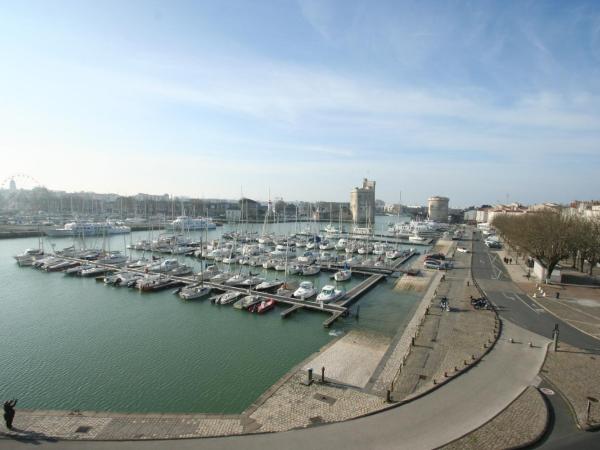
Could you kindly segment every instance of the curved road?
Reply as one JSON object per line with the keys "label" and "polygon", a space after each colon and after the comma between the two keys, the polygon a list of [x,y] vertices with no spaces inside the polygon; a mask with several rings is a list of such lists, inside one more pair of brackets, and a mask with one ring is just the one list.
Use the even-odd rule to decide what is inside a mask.
{"label": "curved road", "polygon": [[[473,245],[473,257],[472,261],[473,275],[488,298],[497,308],[500,316],[542,336],[551,337],[555,324],[559,324],[560,340],[574,346],[600,353],[600,341],[576,329],[549,313],[538,305],[513,283],[497,253],[491,250],[480,240],[474,240]],[[539,444],[533,447],[543,449],[570,449],[599,448],[600,434],[582,431],[576,426],[571,412],[566,402],[558,392],[554,395],[545,396],[551,417],[550,427],[546,435]],[[552,388],[544,381],[541,386]]]}

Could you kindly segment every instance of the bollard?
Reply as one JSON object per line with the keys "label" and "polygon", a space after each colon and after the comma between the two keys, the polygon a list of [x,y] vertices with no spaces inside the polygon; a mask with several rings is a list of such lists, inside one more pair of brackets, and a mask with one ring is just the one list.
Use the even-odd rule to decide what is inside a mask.
{"label": "bollard", "polygon": [[528,344],[530,346],[528,347],[533,347],[531,340]]}
{"label": "bollard", "polygon": [[484,343],[483,346],[484,349],[487,348],[487,343]]}
{"label": "bollard", "polygon": [[455,372],[458,372],[459,371],[458,366],[455,366]]}
{"label": "bollard", "polygon": [[391,391],[388,389],[386,392],[386,401],[387,403],[391,403]]}
{"label": "bollard", "polygon": [[467,287],[471,286],[470,285],[470,283],[468,279],[467,281]]}
{"label": "bollard", "polygon": [[411,346],[415,346],[415,339],[413,336],[411,339]]}
{"label": "bollard", "polygon": [[321,369],[321,382],[323,383],[325,382],[325,378],[324,376],[325,372],[325,368],[324,365]]}
{"label": "bollard", "polygon": [[444,377],[446,377],[447,379],[448,375],[446,371],[444,373]]}
{"label": "bollard", "polygon": [[464,365],[467,366],[468,364],[467,360],[464,360]]}
{"label": "bollard", "polygon": [[433,379],[433,384],[436,385],[437,383],[436,379]]}
{"label": "bollard", "polygon": [[475,360],[476,358],[474,354],[472,354],[472,360]]}
{"label": "bollard", "polygon": [[393,391],[394,389],[394,382],[392,379],[391,385],[391,389],[389,390]]}
{"label": "bollard", "polygon": [[312,368],[308,368],[307,373],[307,381],[309,384],[312,383],[313,379],[313,370]]}
{"label": "bollard", "polygon": [[555,295],[555,298],[558,299],[559,299],[560,295],[561,294],[557,291]]}
{"label": "bollard", "polygon": [[510,343],[514,343],[514,339],[511,337],[509,340]]}
{"label": "bollard", "polygon": [[591,400],[588,399],[587,401],[586,414],[586,423],[590,424],[590,418],[591,404]]}

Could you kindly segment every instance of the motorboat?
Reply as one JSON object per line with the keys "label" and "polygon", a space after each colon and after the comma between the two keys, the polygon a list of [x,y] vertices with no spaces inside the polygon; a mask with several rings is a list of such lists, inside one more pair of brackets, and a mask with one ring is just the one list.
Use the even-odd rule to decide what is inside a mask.
{"label": "motorboat", "polygon": [[319,302],[326,303],[334,301],[340,299],[344,295],[344,291],[339,289],[335,289],[335,287],[331,285],[325,285],[317,296],[316,300]]}
{"label": "motorboat", "polygon": [[193,271],[192,267],[189,266],[185,264],[182,264],[167,272],[169,275],[176,276],[185,276],[191,274]]}
{"label": "motorboat", "polygon": [[131,232],[131,228],[120,223],[110,222],[96,222],[98,223],[76,221],[75,222],[67,223],[61,228],[49,229],[45,231],[46,235],[53,237],[76,236],[74,237],[85,236],[99,236],[119,234],[126,234]]}
{"label": "motorboat", "polygon": [[283,285],[283,281],[275,280],[271,280],[273,281],[264,281],[255,286],[254,289],[257,291],[265,291],[274,290],[278,288]]}
{"label": "motorboat", "polygon": [[127,256],[124,255],[117,251],[118,252],[111,252],[98,259],[96,262],[99,264],[114,265],[118,265],[123,264],[127,262]]}
{"label": "motorboat", "polygon": [[212,222],[212,219],[207,217],[205,218],[193,218],[186,216],[179,216],[169,224],[168,223],[167,228],[184,231],[193,230],[197,230],[216,229],[216,224]]}
{"label": "motorboat", "polygon": [[298,288],[293,292],[293,297],[302,299],[303,300],[310,298],[316,295],[318,293],[314,287],[312,282],[308,281],[303,281]]}
{"label": "motorboat", "polygon": [[225,284],[230,286],[234,286],[241,285],[242,282],[246,280],[247,276],[240,273],[230,277],[230,278],[225,281]]}
{"label": "motorboat", "polygon": [[262,267],[265,269],[271,269],[275,267],[276,263],[276,261],[272,259],[268,259],[262,263]]}
{"label": "motorboat", "polygon": [[262,301],[257,305],[253,311],[259,314],[262,314],[274,308],[276,304],[276,300],[272,298],[268,298],[268,299]]}
{"label": "motorboat", "polygon": [[309,251],[307,251],[297,258],[297,261],[300,263],[307,264],[311,264],[315,262],[316,261],[316,257],[313,252]]}
{"label": "motorboat", "polygon": [[334,280],[337,282],[341,282],[349,280],[351,278],[352,274],[351,270],[347,269],[344,269],[339,271],[334,274]]}
{"label": "motorboat", "polygon": [[178,293],[179,297],[185,300],[189,300],[201,298],[206,296],[210,294],[212,290],[210,287],[201,285],[193,285],[187,286],[182,288]]}
{"label": "motorboat", "polygon": [[254,305],[258,304],[262,301],[262,297],[258,295],[247,295],[242,298],[234,303],[233,306],[236,309],[248,309]]}
{"label": "motorboat", "polygon": [[37,260],[42,258],[44,254],[44,251],[40,249],[26,249],[22,254],[16,255],[15,254],[14,258],[19,266],[31,266]]}
{"label": "motorboat", "polygon": [[79,266],[81,264],[77,261],[67,260],[61,260],[51,265],[46,266],[45,270],[49,272],[57,272],[66,270],[75,267]]}
{"label": "motorboat", "polygon": [[338,240],[338,241],[335,245],[335,249],[339,251],[344,251],[348,243],[346,239],[342,238]]}
{"label": "motorboat", "polygon": [[85,264],[67,269],[64,271],[65,275],[75,275],[79,276],[83,270],[94,268],[95,266],[91,264]]}
{"label": "motorboat", "polygon": [[302,275],[305,276],[310,276],[318,274],[322,268],[318,265],[308,265],[310,266],[305,266],[302,270]]}
{"label": "motorboat", "polygon": [[386,258],[391,259],[396,259],[403,256],[403,252],[402,252],[398,250],[388,250],[386,253]]}
{"label": "motorboat", "polygon": [[219,297],[218,302],[218,303],[223,305],[228,304],[235,302],[238,298],[245,294],[241,293],[243,292],[232,291],[224,294]]}
{"label": "motorboat", "polygon": [[232,276],[231,272],[223,272],[216,275],[215,275],[210,278],[210,282],[215,283],[223,283],[232,277]]}
{"label": "motorboat", "polygon": [[87,269],[83,270],[78,274],[82,277],[90,277],[100,275],[110,271],[111,270],[104,267],[92,266],[94,267]]}
{"label": "motorboat", "polygon": [[335,248],[334,244],[329,241],[322,241],[319,245],[319,249],[323,251],[332,250],[336,249]]}
{"label": "motorboat", "polygon": [[266,280],[264,278],[256,276],[252,276],[248,278],[247,278],[240,283],[239,285],[242,287],[250,287],[258,285]]}

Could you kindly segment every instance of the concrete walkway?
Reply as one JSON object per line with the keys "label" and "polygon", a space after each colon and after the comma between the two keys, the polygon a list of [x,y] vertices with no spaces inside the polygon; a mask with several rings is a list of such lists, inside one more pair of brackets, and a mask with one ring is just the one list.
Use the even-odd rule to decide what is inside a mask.
{"label": "concrete walkway", "polygon": [[[544,360],[548,340],[505,321],[502,334],[499,341],[477,366],[431,393],[412,402],[384,412],[354,420],[302,430],[294,430],[280,433],[173,441],[139,441],[125,442],[73,441],[50,442],[40,439],[37,443],[41,445],[51,445],[53,449],[143,448],[228,449],[234,447],[248,449],[278,448],[295,449],[323,449],[342,448],[347,449],[432,449],[451,441],[484,424],[507,406],[528,386],[534,383]],[[32,445],[30,441],[0,440],[0,448],[16,448]],[[509,338],[513,338],[515,342],[510,344]],[[531,348],[529,342],[535,344]]]}

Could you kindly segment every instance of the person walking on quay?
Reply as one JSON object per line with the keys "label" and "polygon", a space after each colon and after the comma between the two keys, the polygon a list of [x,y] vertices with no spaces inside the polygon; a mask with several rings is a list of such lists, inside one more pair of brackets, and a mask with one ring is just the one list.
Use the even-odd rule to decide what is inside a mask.
{"label": "person walking on quay", "polygon": [[5,401],[3,405],[4,409],[4,417],[6,424],[7,428],[12,430],[12,424],[15,414],[15,412],[14,407],[15,407],[17,403],[17,399],[13,399],[15,400],[11,400]]}

